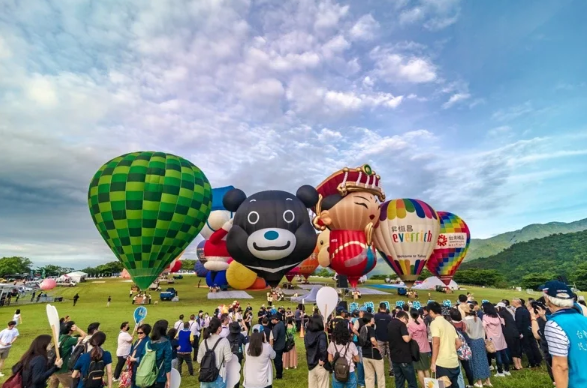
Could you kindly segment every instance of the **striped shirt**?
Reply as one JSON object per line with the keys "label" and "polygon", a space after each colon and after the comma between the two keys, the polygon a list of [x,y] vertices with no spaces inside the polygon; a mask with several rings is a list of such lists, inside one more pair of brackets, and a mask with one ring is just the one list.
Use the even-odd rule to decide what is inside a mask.
{"label": "striped shirt", "polygon": [[551,320],[547,320],[545,327],[544,334],[548,344],[549,353],[553,356],[568,357],[570,343],[569,339],[567,335],[561,327],[555,322]]}

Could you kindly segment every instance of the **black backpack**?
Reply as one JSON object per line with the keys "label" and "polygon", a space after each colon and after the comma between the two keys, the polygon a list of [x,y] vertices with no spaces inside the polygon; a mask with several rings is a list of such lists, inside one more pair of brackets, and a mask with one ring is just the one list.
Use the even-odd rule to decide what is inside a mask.
{"label": "black backpack", "polygon": [[229,343],[231,348],[231,352],[236,355],[241,354],[242,352],[242,342],[243,344],[242,337],[242,336],[239,332],[239,335],[235,336],[231,339],[229,339]]}
{"label": "black backpack", "polygon": [[337,349],[334,359],[334,367],[333,365],[334,372],[334,376],[337,381],[341,383],[345,383],[348,382],[350,374],[350,366],[348,361],[346,358],[346,354],[348,350],[349,344],[347,343],[342,357],[339,353]]}
{"label": "black backpack", "polygon": [[367,345],[370,341],[368,337],[368,327],[366,326],[362,326],[359,331],[358,342],[359,346],[361,346],[362,347]]}
{"label": "black backpack", "polygon": [[92,360],[90,364],[87,376],[83,380],[84,388],[102,388],[104,385],[103,378],[104,380],[104,369],[105,365],[102,359],[96,361]]}
{"label": "black backpack", "polygon": [[413,363],[414,362],[418,362],[420,359],[420,351],[418,343],[415,340],[411,339],[409,343],[409,347]]}
{"label": "black backpack", "polygon": [[86,352],[87,352],[87,342],[85,343],[80,343],[76,345],[73,349],[67,365],[69,370],[73,370],[77,361],[80,357],[80,356]]}
{"label": "black backpack", "polygon": [[206,351],[200,363],[199,382],[215,382],[218,378],[219,374],[219,370],[216,364],[216,357],[214,351],[216,347],[221,340],[220,337],[214,345],[212,349],[208,348],[207,340],[204,341]]}

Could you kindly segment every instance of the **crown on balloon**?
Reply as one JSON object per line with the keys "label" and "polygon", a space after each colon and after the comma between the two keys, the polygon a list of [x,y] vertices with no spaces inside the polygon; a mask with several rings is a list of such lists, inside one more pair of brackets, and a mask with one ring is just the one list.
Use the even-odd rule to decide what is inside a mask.
{"label": "crown on balloon", "polygon": [[377,196],[382,203],[385,199],[385,195],[380,185],[380,178],[368,163],[356,168],[350,168],[346,167],[336,172],[331,175],[318,185],[316,189],[323,198],[338,193],[345,197],[349,192],[364,191],[371,193]]}

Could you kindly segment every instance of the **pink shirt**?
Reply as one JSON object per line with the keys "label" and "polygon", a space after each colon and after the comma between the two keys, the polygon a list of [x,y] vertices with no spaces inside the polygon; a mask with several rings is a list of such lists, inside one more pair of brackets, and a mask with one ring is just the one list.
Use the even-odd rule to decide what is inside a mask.
{"label": "pink shirt", "polygon": [[503,318],[499,317],[491,317],[485,314],[483,317],[483,326],[484,326],[487,339],[491,339],[494,344],[497,351],[507,349],[507,345],[503,334],[502,327],[504,323]]}
{"label": "pink shirt", "polygon": [[418,343],[419,347],[421,353],[427,353],[431,352],[431,348],[428,339],[427,328],[424,322],[419,318],[419,325],[414,321],[410,321],[408,324],[408,331],[414,340]]}

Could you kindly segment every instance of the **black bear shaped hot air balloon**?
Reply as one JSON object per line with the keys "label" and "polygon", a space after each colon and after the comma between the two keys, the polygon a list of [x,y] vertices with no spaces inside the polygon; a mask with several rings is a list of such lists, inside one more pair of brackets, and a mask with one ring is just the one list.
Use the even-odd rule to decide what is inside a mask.
{"label": "black bear shaped hot air balloon", "polygon": [[227,236],[226,241],[227,248],[232,258],[253,271],[260,277],[264,278],[269,285],[273,287],[277,286],[286,273],[311,255],[316,245],[317,236],[314,229],[307,210],[315,205],[318,201],[318,193],[314,188],[308,185],[303,185],[297,190],[296,195],[283,191],[263,191],[247,197],[244,192],[238,189],[234,189],[226,193],[223,199],[223,203],[227,210],[234,212],[233,224]]}

